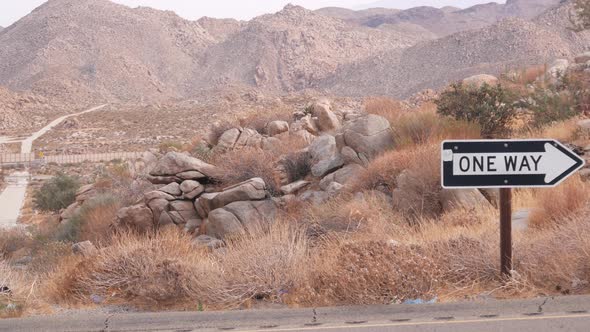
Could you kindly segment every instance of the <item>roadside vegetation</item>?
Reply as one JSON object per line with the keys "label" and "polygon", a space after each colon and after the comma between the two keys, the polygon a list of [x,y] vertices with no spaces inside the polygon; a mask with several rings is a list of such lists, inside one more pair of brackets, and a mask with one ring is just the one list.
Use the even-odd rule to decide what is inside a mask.
{"label": "roadside vegetation", "polygon": [[[373,159],[342,193],[321,204],[293,202],[283,207],[275,225],[250,230],[248,234],[228,241],[222,250],[195,249],[188,235],[174,228],[143,234],[114,229],[112,224],[119,206],[138,200],[140,190],[127,166],[111,167],[97,182],[104,190],[65,223],[48,222],[26,231],[0,231],[0,285],[6,285],[7,291],[0,292],[0,317],[10,317],[40,310],[46,305],[87,306],[125,303],[144,309],[212,310],[253,307],[261,301],[297,306],[398,303],[413,299],[452,301],[487,296],[506,298],[534,296],[540,294],[582,294],[590,291],[590,187],[583,177],[575,176],[558,188],[547,190],[515,189],[515,208],[532,210],[528,229],[515,233],[515,274],[508,280],[499,276],[499,254],[498,213],[492,204],[448,209],[441,205],[439,148],[442,140],[493,137],[551,137],[584,147],[590,144],[590,136],[575,123],[588,112],[588,77],[562,79],[559,87],[526,79],[501,80],[499,84],[471,88],[457,84],[444,91],[436,103],[429,102],[413,107],[385,98],[368,98],[365,103],[365,111],[388,118],[396,137],[397,147]],[[267,151],[247,148],[223,153],[206,151],[197,143],[182,147],[171,143],[159,148],[190,151],[223,168],[225,176],[219,179],[221,185],[232,184],[254,177],[262,177],[269,186],[270,194],[278,193],[280,185],[272,166],[281,160],[287,167],[289,181],[308,179],[309,167],[308,156],[297,152],[305,145],[294,139]],[[42,187],[35,197],[41,210],[58,211],[73,201],[79,185],[75,179],[60,175]],[[89,240],[99,249],[83,255],[72,253],[71,244]],[[253,118],[242,122],[263,131],[270,117],[258,122]],[[223,130],[215,129],[210,140],[218,140]],[[541,85],[532,92],[524,87],[532,83]],[[281,120],[282,113],[273,116]]]}
{"label": "roadside vegetation", "polygon": [[78,179],[64,174],[60,174],[55,177],[43,185],[34,195],[34,202],[37,208],[42,211],[49,211],[56,212],[67,207],[75,201],[76,192],[80,186]]}

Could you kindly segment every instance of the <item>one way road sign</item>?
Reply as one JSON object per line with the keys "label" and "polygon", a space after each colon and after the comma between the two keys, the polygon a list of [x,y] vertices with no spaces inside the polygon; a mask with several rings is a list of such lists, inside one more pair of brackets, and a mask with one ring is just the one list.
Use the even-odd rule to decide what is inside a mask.
{"label": "one way road sign", "polygon": [[527,187],[554,187],[585,165],[584,160],[555,140],[548,139],[546,140],[485,140],[463,141],[446,141],[442,143],[442,187],[447,188],[504,188]]}

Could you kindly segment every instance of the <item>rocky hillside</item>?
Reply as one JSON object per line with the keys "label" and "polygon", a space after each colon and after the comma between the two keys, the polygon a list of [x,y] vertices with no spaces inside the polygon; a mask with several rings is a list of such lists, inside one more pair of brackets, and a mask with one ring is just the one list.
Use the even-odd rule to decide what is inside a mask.
{"label": "rocky hillside", "polygon": [[327,17],[297,6],[288,5],[280,12],[256,18],[248,23],[243,30],[230,36],[225,42],[214,45],[208,49],[204,57],[202,73],[197,79],[196,86],[205,86],[211,83],[224,84],[230,82],[238,82],[273,90],[291,91],[310,87],[312,83],[333,73],[338,66],[353,63],[390,50],[404,48],[415,44],[417,40],[416,36],[406,35],[393,31],[388,32],[362,27],[354,27],[338,19]]}
{"label": "rocky hillside", "polygon": [[475,73],[486,72],[496,73],[508,66],[548,62],[558,57],[568,57],[585,49],[589,39],[588,34],[576,34],[567,29],[567,6],[551,10],[531,21],[527,19],[561,0],[512,0],[503,5],[493,3],[465,9],[419,7],[408,10],[372,9],[358,12],[334,8],[310,11],[298,6],[287,5],[281,12],[260,16],[248,22],[225,19],[203,18],[197,21],[188,21],[171,12],[142,8],[133,9],[104,0],[50,0],[0,34],[0,84],[16,91],[29,90],[38,95],[77,102],[124,101],[153,103],[164,100],[192,98],[211,91],[238,88],[254,88],[268,95],[317,88],[330,92],[354,95],[379,94],[406,96],[422,89],[439,87],[451,80]]}
{"label": "rocky hillside", "polygon": [[60,108],[54,101],[50,101],[46,98],[41,96],[29,93],[16,93],[0,86],[0,136],[4,136],[21,135],[34,129],[39,129],[47,123],[48,115],[52,115],[59,112]]}
{"label": "rocky hillside", "polygon": [[372,27],[379,27],[383,25],[414,24],[420,26],[441,37],[458,32],[486,27],[508,17],[518,17],[526,19],[531,19],[563,1],[560,0],[508,0],[505,5],[492,2],[471,7],[463,10],[453,7],[445,7],[440,9],[431,7],[417,7],[401,11],[397,10],[382,8],[358,11],[350,11],[334,8],[320,9],[321,13],[342,19],[354,24]]}
{"label": "rocky hillside", "polygon": [[147,96],[153,99],[180,96],[189,89],[188,80],[195,71],[197,59],[215,39],[199,23],[183,20],[174,13],[158,11],[146,8],[133,9],[104,0],[50,0],[16,23],[0,35],[0,83],[14,89],[32,89],[45,95],[73,95],[79,98],[127,99],[134,100]]}
{"label": "rocky hillside", "polygon": [[589,39],[581,35],[571,39],[564,38],[561,34],[569,35],[569,32],[547,28],[538,24],[518,18],[509,18],[489,27],[479,30],[463,32],[429,42],[420,44],[402,51],[393,51],[384,56],[377,56],[360,63],[340,68],[337,74],[321,83],[320,87],[329,88],[338,93],[349,95],[383,94],[399,97],[406,97],[425,88],[438,88],[444,86],[451,80],[457,80],[472,75],[482,73],[498,74],[509,68],[519,68],[528,64],[541,64],[548,63],[559,57],[571,57],[580,51],[585,40],[587,45]]}

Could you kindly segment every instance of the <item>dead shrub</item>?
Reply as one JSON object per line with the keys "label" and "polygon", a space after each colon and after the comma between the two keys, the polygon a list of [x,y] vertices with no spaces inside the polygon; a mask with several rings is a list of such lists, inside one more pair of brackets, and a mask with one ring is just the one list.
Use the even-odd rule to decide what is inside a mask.
{"label": "dead shrub", "polygon": [[446,139],[472,139],[481,137],[481,132],[477,124],[465,121],[439,116],[436,110],[436,104],[428,103],[415,110],[409,111],[399,115],[396,122],[392,123],[398,147],[421,145],[432,143],[439,143]]}
{"label": "dead shrub", "polygon": [[0,259],[9,259],[13,253],[21,249],[26,248],[30,248],[33,243],[33,238],[24,230],[19,228],[17,229],[0,229]]}
{"label": "dead shrub", "polygon": [[280,184],[275,177],[275,172],[274,165],[278,158],[277,155],[271,152],[255,148],[243,148],[243,149],[231,151],[216,157],[214,164],[220,166],[222,175],[219,180],[225,186],[233,185],[250,179],[258,177],[262,178],[265,182],[269,191],[272,195],[276,195],[280,194]]}
{"label": "dead shrub", "polygon": [[546,230],[533,230],[515,244],[515,251],[519,253],[517,259],[518,264],[517,271],[526,277],[537,287],[549,293],[574,294],[583,294],[590,291],[590,224],[588,220],[590,212],[587,208],[585,210],[562,220],[553,227]]}
{"label": "dead shrub", "polygon": [[108,242],[112,235],[112,225],[116,218],[116,214],[121,207],[121,204],[116,197],[108,195],[100,195],[86,202],[82,207],[78,217],[81,218],[80,232],[78,241],[90,241],[95,244]]}
{"label": "dead shrub", "polygon": [[311,155],[307,152],[294,152],[288,154],[279,161],[286,173],[288,177],[288,182],[291,183],[303,179],[308,176],[311,172],[311,168],[312,164],[311,159]]}
{"label": "dead shrub", "polygon": [[530,218],[529,223],[531,227],[540,228],[552,227],[564,220],[568,220],[569,217],[578,213],[582,209],[588,206],[590,202],[590,185],[582,180],[579,176],[574,176],[559,186],[554,188],[544,190],[538,192],[535,199],[536,203]]}
{"label": "dead shrub", "polygon": [[29,302],[30,296],[33,292],[34,288],[34,283],[28,282],[23,273],[12,269],[8,263],[0,259],[0,318],[11,318],[20,317],[24,312]]}
{"label": "dead shrub", "polygon": [[88,302],[90,294],[100,295],[112,301],[121,300],[140,306],[182,306],[191,301],[195,306],[202,291],[199,287],[200,283],[206,283],[210,278],[206,270],[207,260],[191,246],[190,238],[174,230],[147,237],[130,234],[119,234],[113,238],[112,245],[98,251],[94,257],[65,259],[51,277],[47,286],[50,299],[59,303]]}
{"label": "dead shrub", "polygon": [[305,277],[307,248],[303,235],[289,226],[277,226],[261,229],[232,242],[223,251],[212,253],[196,250],[188,236],[175,230],[167,230],[151,236],[142,236],[134,234],[119,234],[115,236],[110,246],[103,248],[92,257],[64,259],[46,285],[49,299],[58,303],[87,303],[91,294],[102,295],[111,303],[122,301],[141,307],[196,310],[197,306],[211,308],[234,308],[254,298],[263,298],[269,300],[278,300]]}
{"label": "dead shrub", "polygon": [[307,278],[309,268],[308,255],[308,247],[304,229],[280,221],[273,225],[255,228],[241,238],[229,243],[224,253],[214,255],[219,265],[223,267],[224,272],[222,276],[224,283],[223,288],[218,290],[224,306],[235,307],[253,299],[261,299],[272,302],[284,302],[286,297]]}
{"label": "dead shrub", "polygon": [[383,304],[398,303],[404,300],[420,298],[429,299],[435,296],[434,292],[440,281],[441,273],[435,263],[418,249],[403,245],[381,241],[369,241],[371,242],[341,243],[329,243],[316,257],[312,264],[315,268],[310,279],[309,285],[302,290],[302,296],[315,305],[354,304]]}
{"label": "dead shrub", "polygon": [[396,189],[394,190],[393,197],[394,206],[407,217],[411,219],[415,219],[426,218],[440,215],[441,211],[440,194],[441,189],[440,182],[440,158],[439,147],[436,145],[424,146],[409,152],[409,164],[405,171],[396,178]]}
{"label": "dead shrub", "polygon": [[399,226],[402,222],[400,217],[393,210],[391,206],[391,202],[385,194],[378,192],[365,192],[359,195],[342,195],[320,205],[312,205],[301,210],[295,212],[293,219],[304,222],[313,232],[315,236],[322,235],[335,235],[349,239],[362,239],[366,237],[373,239],[387,239],[389,234],[400,232]]}

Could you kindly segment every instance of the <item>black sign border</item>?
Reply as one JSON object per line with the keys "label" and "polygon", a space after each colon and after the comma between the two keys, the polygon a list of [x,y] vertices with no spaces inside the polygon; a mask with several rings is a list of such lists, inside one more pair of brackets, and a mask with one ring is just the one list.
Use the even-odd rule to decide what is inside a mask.
{"label": "black sign border", "polygon": [[[441,142],[441,184],[444,189],[479,188],[523,188],[528,187],[533,188],[554,187],[558,185],[568,177],[580,169],[585,166],[585,160],[568,149],[556,140],[550,139],[532,139],[528,140],[449,140]],[[545,152],[544,146],[548,143],[551,144],[559,150],[573,159],[576,160],[576,164],[562,174],[549,184],[545,184],[544,179],[546,175],[481,175],[453,176],[453,166],[452,162],[444,162],[444,150],[451,150],[458,153],[502,153]]]}

